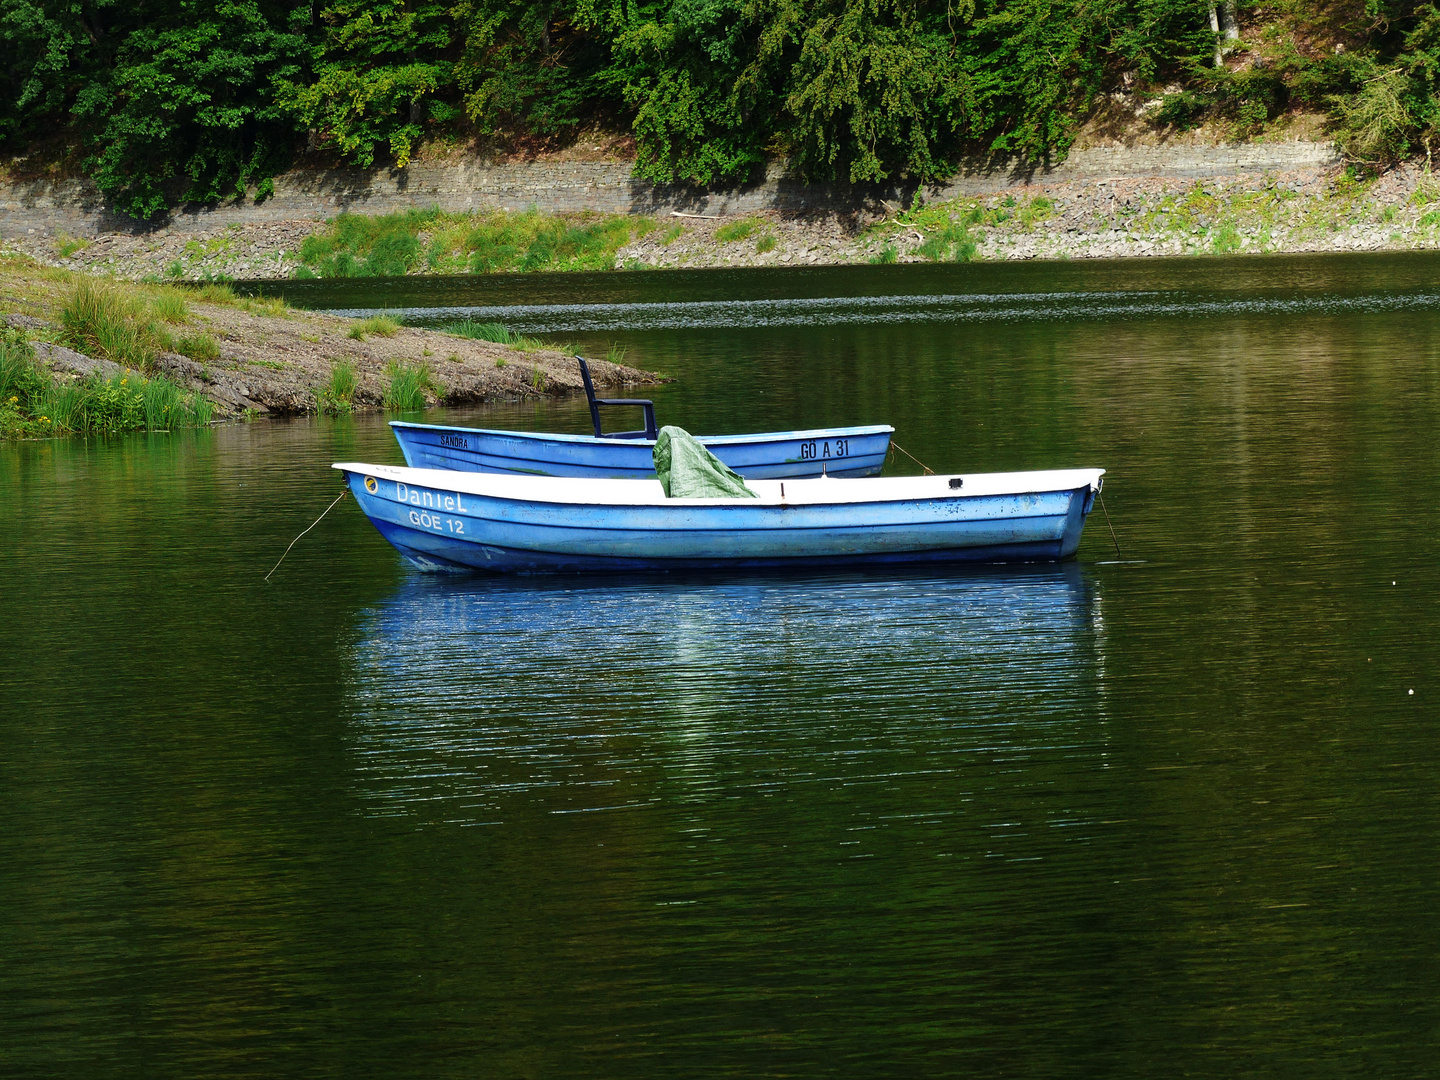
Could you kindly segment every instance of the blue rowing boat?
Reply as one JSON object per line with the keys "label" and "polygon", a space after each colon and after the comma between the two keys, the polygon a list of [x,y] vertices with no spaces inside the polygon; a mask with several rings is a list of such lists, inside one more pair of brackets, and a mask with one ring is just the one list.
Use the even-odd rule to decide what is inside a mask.
{"label": "blue rowing boat", "polygon": [[[655,477],[653,454],[658,434],[654,405],[649,399],[609,399],[597,397],[587,360],[576,355],[595,434],[587,436],[464,428],[391,421],[391,426],[409,467],[528,475],[635,479]],[[794,478],[823,476],[858,477],[876,475],[883,466],[894,429],[888,425],[698,437],[698,441],[732,469],[747,478]],[[601,408],[641,408],[644,425],[642,429],[605,433],[602,428]]]}
{"label": "blue rowing boat", "polygon": [[[655,438],[575,435],[465,428],[392,421],[391,425],[408,466],[418,468],[563,477],[654,478],[653,457]],[[732,469],[749,479],[817,477],[823,475],[842,477],[872,476],[882,469],[894,429],[887,424],[784,432],[696,437],[698,441]]]}
{"label": "blue rowing boat", "polygon": [[749,481],[754,499],[667,499],[659,480],[541,477],[339,463],[353,493],[374,526],[409,560],[424,570],[475,569],[511,573],[713,569],[921,563],[1058,561],[1074,555],[1105,470],[1091,469],[947,476]]}

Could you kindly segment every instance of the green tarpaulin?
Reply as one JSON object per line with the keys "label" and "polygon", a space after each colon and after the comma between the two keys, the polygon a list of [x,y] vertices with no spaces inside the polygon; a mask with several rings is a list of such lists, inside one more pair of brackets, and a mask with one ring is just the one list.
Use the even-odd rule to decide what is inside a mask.
{"label": "green tarpaulin", "polygon": [[673,425],[660,428],[653,454],[657,474],[667,498],[758,498],[757,494],[746,487],[744,479],[717,458],[686,431]]}

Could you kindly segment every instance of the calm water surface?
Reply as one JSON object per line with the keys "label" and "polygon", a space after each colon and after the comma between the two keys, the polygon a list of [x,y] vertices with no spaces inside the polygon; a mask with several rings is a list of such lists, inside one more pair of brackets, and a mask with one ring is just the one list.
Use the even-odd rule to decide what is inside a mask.
{"label": "calm water surface", "polygon": [[[1097,513],[1073,565],[985,571],[541,580],[425,577],[407,568],[347,499],[295,548],[268,585],[262,577],[340,489],[331,460],[401,461],[381,419],[266,422],[202,432],[0,447],[0,1075],[36,1076],[756,1077],[760,1076],[1417,1077],[1440,1075],[1440,751],[1435,538],[1440,526],[1440,259],[1330,258],[508,279],[293,287],[315,306],[491,317],[676,376],[653,392],[661,419],[702,433],[890,421],[902,446],[940,471],[1101,465],[1122,559]],[[583,431],[587,415],[573,401],[447,413],[490,426]]]}

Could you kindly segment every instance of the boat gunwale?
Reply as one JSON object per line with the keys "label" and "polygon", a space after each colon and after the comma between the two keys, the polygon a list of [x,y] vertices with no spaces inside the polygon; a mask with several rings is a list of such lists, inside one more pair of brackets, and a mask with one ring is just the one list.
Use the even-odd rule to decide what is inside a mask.
{"label": "boat gunwale", "polygon": [[[392,483],[521,505],[597,508],[619,510],[660,510],[721,509],[744,510],[800,510],[887,505],[917,505],[971,500],[1069,493],[1085,486],[1097,494],[1101,490],[1106,469],[1086,468],[979,474],[944,474],[915,477],[816,478],[748,481],[752,491],[756,483],[779,488],[786,484],[803,488],[813,485],[889,484],[907,481],[962,481],[962,487],[930,494],[899,494],[886,498],[836,499],[821,501],[799,500],[780,494],[752,498],[675,499],[664,495],[658,480],[642,479],[535,476],[441,470],[347,462],[332,464],[332,468],[349,474],[383,476]],[[659,497],[644,501],[580,500],[573,497],[545,498],[483,490],[462,490],[454,482],[446,483],[418,479],[412,482],[396,473],[432,474],[441,478],[464,478],[467,489],[491,484],[524,482],[544,486],[643,484],[659,490]],[[1022,477],[1067,476],[1076,481],[1002,490],[964,491],[964,482],[996,477]],[[418,505],[396,499],[395,505]]]}
{"label": "boat gunwale", "polygon": [[[543,443],[559,442],[586,445],[621,445],[653,448],[657,440],[604,437],[577,434],[518,431],[447,425],[424,424],[407,421],[393,420],[388,423],[392,428],[473,434],[491,437],[505,437]],[[822,438],[848,438],[895,433],[893,426],[881,424],[758,433],[694,436],[705,444],[733,444],[799,441]]]}

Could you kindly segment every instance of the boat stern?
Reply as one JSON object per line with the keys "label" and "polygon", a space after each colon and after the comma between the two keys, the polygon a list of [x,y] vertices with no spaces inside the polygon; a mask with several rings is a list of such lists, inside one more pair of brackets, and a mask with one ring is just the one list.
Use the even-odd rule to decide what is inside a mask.
{"label": "boat stern", "polygon": [[1062,533],[1060,544],[1059,557],[1065,559],[1074,557],[1078,550],[1085,522],[1103,485],[1104,470],[1097,470],[1095,478],[1092,482],[1074,490]]}

